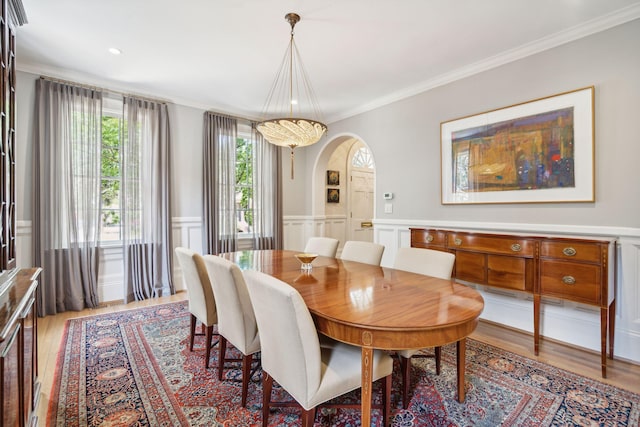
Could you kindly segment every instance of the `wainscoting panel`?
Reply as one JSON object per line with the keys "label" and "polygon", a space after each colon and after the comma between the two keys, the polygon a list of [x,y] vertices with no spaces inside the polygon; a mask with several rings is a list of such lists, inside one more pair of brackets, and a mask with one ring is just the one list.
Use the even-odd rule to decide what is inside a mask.
{"label": "wainscoting panel", "polygon": [[640,237],[621,237],[619,243],[618,285],[616,289],[616,307],[617,319],[615,341],[616,348],[615,353],[635,361],[640,361]]}
{"label": "wainscoting panel", "polygon": [[33,267],[32,258],[32,225],[31,221],[16,221],[16,264],[18,268],[26,268]]}
{"label": "wainscoting panel", "polygon": [[284,227],[284,249],[299,251],[303,250],[309,238],[316,236],[337,238],[340,242],[338,252],[339,254],[346,239],[347,231],[347,221],[346,216],[313,217],[301,216],[285,216],[283,221]]}
{"label": "wainscoting panel", "polygon": [[[175,217],[172,221],[172,238],[174,247],[185,247],[202,254],[203,249],[202,234],[202,221],[201,217]],[[182,278],[182,272],[176,256],[173,256],[173,282],[176,290],[186,290]]]}

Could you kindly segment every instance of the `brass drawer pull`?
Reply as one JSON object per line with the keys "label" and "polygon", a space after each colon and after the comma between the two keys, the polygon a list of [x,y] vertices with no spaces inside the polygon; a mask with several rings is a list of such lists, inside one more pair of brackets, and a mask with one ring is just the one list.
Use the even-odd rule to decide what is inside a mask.
{"label": "brass drawer pull", "polygon": [[572,276],[564,276],[562,279],[562,281],[564,284],[571,285],[575,284],[576,282],[575,278]]}
{"label": "brass drawer pull", "polygon": [[458,238],[457,238],[455,239],[454,240],[454,244],[458,246],[462,245],[462,239]]}
{"label": "brass drawer pull", "polygon": [[428,236],[427,234],[426,241],[428,242],[432,242],[434,240],[433,236],[429,234]]}
{"label": "brass drawer pull", "polygon": [[516,243],[515,243],[511,245],[511,250],[515,252],[517,252],[521,251],[522,248],[520,244]]}
{"label": "brass drawer pull", "polygon": [[572,247],[567,247],[562,250],[563,254],[567,256],[572,256],[576,255],[577,251]]}

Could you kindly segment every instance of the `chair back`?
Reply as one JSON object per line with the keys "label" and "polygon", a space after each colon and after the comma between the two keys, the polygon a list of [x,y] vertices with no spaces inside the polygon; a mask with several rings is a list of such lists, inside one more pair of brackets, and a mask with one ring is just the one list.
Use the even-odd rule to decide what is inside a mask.
{"label": "chair back", "polygon": [[356,241],[346,241],[342,251],[340,259],[359,262],[374,265],[380,265],[380,264],[385,247],[383,245],[370,242]]}
{"label": "chair back", "polygon": [[216,255],[204,255],[204,260],[217,302],[218,310],[218,332],[228,341],[245,355],[252,354],[260,349],[260,341],[254,312],[243,275],[238,266],[232,262]]}
{"label": "chair back", "polygon": [[204,262],[203,257],[199,254],[189,249],[182,247],[176,247],[175,250],[182,272],[183,282],[187,290],[189,310],[197,319],[207,326],[210,326],[218,322],[217,309],[213,291]]}
{"label": "chair back", "polygon": [[411,247],[398,248],[395,259],[394,268],[397,269],[444,279],[451,279],[452,271],[455,260],[455,255],[451,253],[435,250]]}
{"label": "chair back", "polygon": [[335,258],[339,244],[339,240],[333,238],[323,237],[311,237],[308,241],[304,250],[305,253],[314,253],[323,256],[328,257]]}
{"label": "chair back", "polygon": [[306,305],[299,292],[288,284],[273,277],[257,271],[244,271],[245,278],[253,304],[260,332],[261,348],[261,361],[263,369],[291,395],[298,402],[308,402],[320,386],[322,360],[318,335],[314,323]]}

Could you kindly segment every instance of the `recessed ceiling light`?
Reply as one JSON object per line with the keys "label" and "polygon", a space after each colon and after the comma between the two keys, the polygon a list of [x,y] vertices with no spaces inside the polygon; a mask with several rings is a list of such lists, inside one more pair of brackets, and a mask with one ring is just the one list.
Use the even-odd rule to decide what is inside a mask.
{"label": "recessed ceiling light", "polygon": [[123,52],[120,49],[111,47],[113,48],[111,48],[108,49],[109,52],[114,55],[119,55]]}

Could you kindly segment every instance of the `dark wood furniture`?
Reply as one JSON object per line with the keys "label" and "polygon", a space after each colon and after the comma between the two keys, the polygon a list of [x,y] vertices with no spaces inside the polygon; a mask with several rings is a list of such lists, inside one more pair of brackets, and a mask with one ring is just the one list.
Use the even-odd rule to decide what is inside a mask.
{"label": "dark wood furniture", "polygon": [[411,246],[446,251],[455,253],[454,279],[460,281],[520,291],[533,294],[534,338],[534,354],[539,352],[541,297],[551,297],[601,307],[601,356],[602,376],[606,378],[607,350],[607,341],[609,357],[613,359],[615,315],[615,274],[616,270],[615,239],[592,239],[486,233],[435,229],[411,228]]}
{"label": "dark wood furniture", "polygon": [[37,305],[38,279],[41,269],[37,268],[20,269],[9,280],[0,296],[0,385],[0,425],[9,427],[22,426],[37,426],[36,410],[39,398],[39,390],[37,352]]}
{"label": "dark wood furniture", "polygon": [[301,294],[310,311],[319,332],[340,341],[360,346],[362,350],[362,425],[370,425],[372,362],[373,349],[392,350],[433,347],[457,342],[458,401],[463,402],[465,397],[464,378],[466,337],[474,331],[484,304],[482,296],[472,288],[447,280],[366,264],[318,256],[313,262],[313,269],[307,273],[300,270],[300,262],[292,251],[242,251],[220,255],[239,265],[241,269],[255,269],[271,275],[295,287]]}
{"label": "dark wood furniture", "polygon": [[16,96],[16,75],[15,66],[16,54],[15,50],[16,44],[15,39],[16,27],[22,25],[26,22],[26,18],[21,0],[0,0],[0,50],[0,133],[1,137],[0,144],[0,271],[16,268],[16,243],[15,220],[16,209],[15,184],[15,164],[16,110],[15,106]]}

